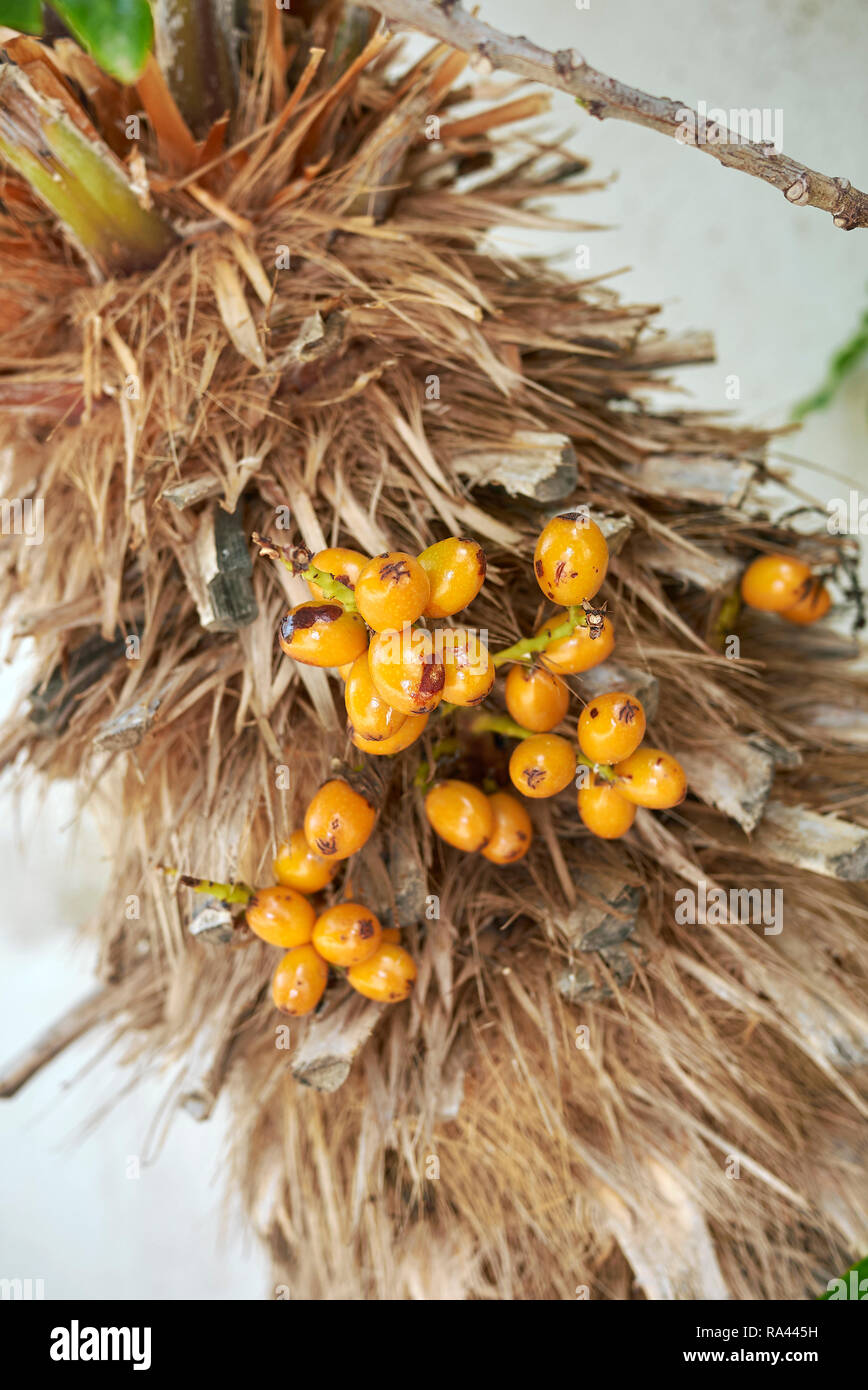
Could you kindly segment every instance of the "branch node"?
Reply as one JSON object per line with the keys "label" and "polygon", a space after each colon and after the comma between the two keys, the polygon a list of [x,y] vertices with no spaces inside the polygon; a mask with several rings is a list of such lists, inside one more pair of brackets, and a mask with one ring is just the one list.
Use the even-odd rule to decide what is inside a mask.
{"label": "branch node", "polygon": [[573,71],[585,66],[585,59],[576,49],[564,49],[556,52],[554,56],[555,70],[561,78],[568,78]]}
{"label": "branch node", "polygon": [[471,66],[478,76],[488,76],[494,72],[495,65],[489,54],[489,44],[485,41],[481,41],[477,46],[477,52],[471,60]]}
{"label": "branch node", "polygon": [[805,174],[801,174],[785,191],[785,197],[792,203],[799,205],[803,205],[809,202],[810,194],[809,182]]}

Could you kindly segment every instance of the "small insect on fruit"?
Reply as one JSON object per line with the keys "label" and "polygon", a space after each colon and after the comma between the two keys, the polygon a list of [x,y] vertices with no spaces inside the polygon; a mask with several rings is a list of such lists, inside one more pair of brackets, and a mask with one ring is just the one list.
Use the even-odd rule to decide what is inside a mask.
{"label": "small insect on fruit", "polygon": [[489,798],[478,788],[467,782],[459,780],[445,780],[434,786],[425,796],[425,811],[427,819],[438,836],[452,846],[469,853],[483,849],[491,837],[494,827],[494,814]]}
{"label": "small insect on fruit", "polygon": [[475,541],[449,537],[429,547],[419,555],[418,560],[429,578],[430,594],[424,612],[425,618],[436,619],[452,616],[464,609],[479,593],[486,575],[486,558],[482,547]]}
{"label": "small insect on fruit", "polygon": [[534,570],[540,587],[549,599],[564,606],[577,605],[595,595],[604,581],[608,565],[608,547],[600,527],[583,511],[572,511],[554,518],[545,526],[537,541],[534,558]]}
{"label": "small insect on fruit", "polygon": [[653,809],[668,809],[677,805],[684,800],[687,788],[686,774],[676,759],[662,750],[642,746],[627,758],[615,764],[613,770],[617,778],[616,787],[620,795],[636,805]]}
{"label": "small insect on fruit", "polygon": [[757,557],[748,567],[741,578],[741,592],[743,600],[748,606],[762,611],[782,613],[796,605],[805,594],[805,585],[810,583],[812,578],[810,567],[803,561],[787,555],[775,554]]}
{"label": "small insect on fruit", "polygon": [[606,693],[592,699],[582,712],[578,722],[578,740],[583,753],[592,763],[601,764],[623,760],[638,748],[645,734],[646,723],[644,711],[640,701],[625,692],[619,691]]}
{"label": "small insect on fruit", "polygon": [[376,633],[414,623],[422,614],[428,601],[430,588],[426,572],[415,558],[403,552],[384,552],[368,562],[356,581],[355,598],[358,609],[365,621]]}
{"label": "small insect on fruit", "polygon": [[579,815],[586,828],[597,837],[607,839],[618,839],[628,831],[635,818],[636,806],[619,793],[612,784],[601,780],[594,780],[579,789],[577,798]]}
{"label": "small insect on fruit", "polygon": [[370,673],[377,692],[384,701],[404,714],[430,714],[442,700],[445,681],[444,667],[435,650],[434,636],[431,632],[406,626],[400,630],[390,629],[374,634],[369,650]]}
{"label": "small insect on fruit", "polygon": [[399,945],[384,942],[372,956],[361,964],[353,966],[348,970],[347,979],[352,987],[366,998],[379,1002],[400,1002],[410,995],[417,973],[415,963],[407,951]]}
{"label": "small insect on fruit", "polygon": [[301,1016],[311,1012],[317,1005],[322,997],[328,981],[329,967],[312,945],[306,944],[287,951],[277,966],[272,979],[272,998],[275,1005],[280,1011],[291,1016]]}
{"label": "small insect on fruit", "polygon": [[493,831],[487,844],[481,851],[484,858],[490,862],[502,865],[518,861],[526,855],[533,837],[532,823],[526,809],[518,798],[507,792],[499,791],[488,796],[494,819]]}
{"label": "small insect on fruit", "polygon": [[363,652],[354,663],[346,681],[344,692],[346,708],[350,726],[366,740],[375,741],[390,738],[399,732],[408,716],[386,703],[379,695],[372,679],[367,652]]}
{"label": "small insect on fruit", "polygon": [[803,596],[798,599],[795,605],[784,610],[781,615],[786,621],[799,625],[810,625],[825,616],[831,605],[831,596],[821,579],[815,578],[805,583]]}
{"label": "small insect on fruit", "polygon": [[[318,552],[312,557],[311,564],[318,569],[323,571],[348,588],[353,589],[362,570],[369,562],[369,557],[357,551],[340,547],[330,547]],[[318,584],[309,580],[308,584],[315,598],[322,599],[324,595]]]}
{"label": "small insect on fruit", "polygon": [[358,613],[349,612],[336,602],[324,601],[309,601],[296,606],[282,619],[279,629],[279,643],[285,653],[301,663],[321,667],[340,666],[355,659],[365,651],[368,643],[368,633],[364,621]]}
{"label": "small insect on fruit", "polygon": [[313,930],[312,943],[323,959],[336,966],[347,967],[363,963],[380,948],[382,937],[382,927],[376,916],[365,907],[355,902],[343,902],[330,907],[316,920]]}
{"label": "small insect on fruit", "polygon": [[[547,645],[540,657],[542,665],[552,672],[563,675],[581,673],[598,665],[608,658],[615,645],[614,628],[610,619],[605,616],[599,630],[586,625],[577,625],[567,637],[554,640]],[[567,615],[564,611],[560,616],[556,615],[538,630],[536,637],[556,628],[565,621]]]}
{"label": "small insect on fruit", "polygon": [[310,942],[316,914],[308,899],[291,887],[282,885],[256,890],[248,902],[245,913],[247,925],[261,939],[271,945],[286,948],[296,947]]}
{"label": "small insect on fruit", "polygon": [[517,664],[510,669],[506,679],[504,691],[507,709],[511,717],[523,727],[535,732],[548,732],[563,720],[569,706],[570,696],[569,689],[560,677],[542,668]]}
{"label": "small insect on fruit", "polygon": [[496,675],[496,670],[490,659],[487,646],[474,631],[462,628],[450,629],[440,629],[436,634],[436,642],[443,642],[443,662],[445,677],[442,695],[443,699],[458,706],[473,706],[481,703],[491,691]]}
{"label": "small insect on fruit", "polygon": [[376,756],[389,756],[403,751],[414,743],[421,735],[429,719],[428,714],[422,715],[407,715],[404,723],[397,733],[387,738],[376,740],[368,740],[353,729],[351,736],[354,746],[364,752]]}
{"label": "small insect on fruit", "polygon": [[343,860],[361,849],[370,837],[377,820],[377,811],[371,803],[343,779],[338,778],[325,782],[315,794],[308,806],[304,823],[304,834],[310,849],[329,860]]}
{"label": "small insect on fruit", "polygon": [[533,798],[546,798],[557,794],[573,780],[576,768],[576,756],[572,746],[566,739],[558,735],[546,733],[533,735],[518,744],[510,757],[509,773],[512,783],[522,795]]}

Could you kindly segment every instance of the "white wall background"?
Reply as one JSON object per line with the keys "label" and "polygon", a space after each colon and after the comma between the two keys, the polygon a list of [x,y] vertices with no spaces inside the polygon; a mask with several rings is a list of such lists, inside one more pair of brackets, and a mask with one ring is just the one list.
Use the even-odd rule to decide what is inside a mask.
{"label": "white wall background", "polygon": [[[663,305],[662,322],[674,330],[713,329],[720,361],[682,374],[697,406],[727,411],[723,382],[732,373],[741,378],[740,419],[766,426],[784,421],[793,402],[818,385],[831,352],[850,334],[868,300],[868,232],[839,232],[824,213],[792,207],[768,186],[723,169],[707,157],[630,125],[594,121],[565,97],[557,96],[552,120],[559,129],[578,128],[572,146],[593,159],[593,176],[618,175],[606,192],[575,200],[575,215],[612,227],[579,237],[591,247],[591,273],[633,267],[615,282],[626,299]],[[263,1253],[232,1222],[224,1231],[220,1171],[223,1112],[201,1127],[180,1113],[159,1156],[134,1181],[127,1177],[128,1158],[145,1154],[150,1125],[168,1082],[158,1078],[119,1100],[126,1076],[105,1065],[72,1084],[94,1044],[80,1043],[12,1101],[0,1102],[0,1277],[43,1278],[46,1297],[257,1298],[270,1296]],[[868,188],[868,86],[865,81],[868,26],[863,0],[655,0],[591,0],[587,10],[568,0],[532,5],[514,0],[482,0],[483,18],[513,33],[528,33],[547,48],[575,47],[594,65],[646,90],[712,106],[782,108],[784,148],[802,162]],[[88,820],[69,830],[72,799],[56,787],[42,803],[26,797],[18,831],[9,778],[0,798],[0,922],[0,1063],[90,988],[94,946],[76,941],[76,930],[110,872]],[[798,474],[822,500],[841,494],[841,476],[868,493],[868,369],[857,372],[832,410],[813,418],[785,450],[834,476]],[[573,264],[576,236],[551,236],[543,242],[565,267]],[[0,700],[7,709],[21,683],[21,670],[0,667]],[[105,1102],[112,1105],[110,1120],[81,1140],[82,1120]],[[539,252],[542,240],[521,232],[510,237],[513,248]]]}

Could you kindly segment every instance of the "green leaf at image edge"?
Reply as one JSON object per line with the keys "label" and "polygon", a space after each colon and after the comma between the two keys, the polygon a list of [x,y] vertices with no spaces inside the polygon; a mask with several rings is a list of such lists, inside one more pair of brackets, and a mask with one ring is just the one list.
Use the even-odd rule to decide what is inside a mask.
{"label": "green leaf at image edge", "polygon": [[43,28],[41,0],[0,0],[0,25],[4,25],[27,34],[40,34]]}
{"label": "green leaf at image edge", "polygon": [[[103,69],[124,83],[135,83],[142,70],[151,47],[153,36],[153,22],[148,0],[52,0],[52,7]],[[0,0],[1,13],[6,0]]]}
{"label": "green leaf at image edge", "polygon": [[[837,1280],[829,1281],[834,1285],[839,1283],[844,1285],[845,1292],[839,1293],[831,1288],[818,1297],[820,1302],[832,1299],[868,1301],[868,1254],[860,1260],[854,1264]],[[859,1289],[863,1281],[867,1281],[864,1293]],[[852,1283],[853,1292],[851,1292],[851,1277],[855,1273]]]}

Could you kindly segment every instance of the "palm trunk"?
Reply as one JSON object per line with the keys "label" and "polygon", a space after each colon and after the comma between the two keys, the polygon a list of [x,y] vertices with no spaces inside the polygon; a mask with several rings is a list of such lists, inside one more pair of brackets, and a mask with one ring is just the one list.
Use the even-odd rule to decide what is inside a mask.
{"label": "palm trunk", "polygon": [[59,219],[64,230],[96,271],[102,275],[125,274],[157,265],[175,241],[175,233],[156,213],[143,207],[136,197],[124,167],[99,138],[73,119],[59,93],[56,99],[39,90],[21,68],[9,63],[0,72],[0,159],[15,169]]}
{"label": "palm trunk", "polygon": [[156,57],[174,99],[189,128],[199,138],[204,138],[213,123],[234,110],[237,101],[238,81],[235,36],[235,0],[153,0]]}

